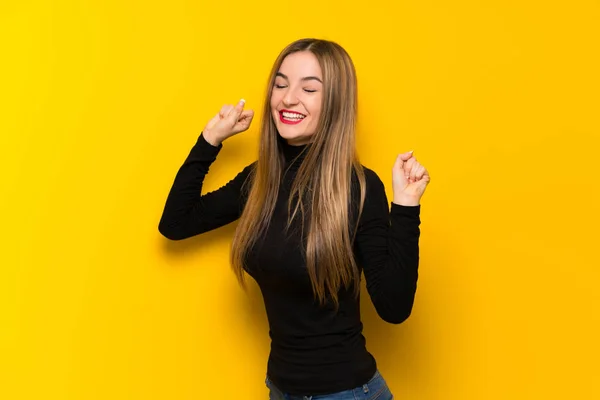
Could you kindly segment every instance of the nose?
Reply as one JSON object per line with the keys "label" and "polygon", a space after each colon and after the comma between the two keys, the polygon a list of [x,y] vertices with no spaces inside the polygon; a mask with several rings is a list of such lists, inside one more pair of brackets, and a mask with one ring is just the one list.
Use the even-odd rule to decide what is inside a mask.
{"label": "nose", "polygon": [[298,103],[298,97],[296,96],[295,89],[290,87],[286,92],[285,95],[282,100],[284,104],[286,107],[291,106],[292,106]]}

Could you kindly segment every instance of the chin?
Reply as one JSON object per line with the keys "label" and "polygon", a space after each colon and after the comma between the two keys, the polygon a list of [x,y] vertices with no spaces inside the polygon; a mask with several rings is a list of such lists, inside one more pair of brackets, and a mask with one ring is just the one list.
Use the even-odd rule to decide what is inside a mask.
{"label": "chin", "polygon": [[286,128],[288,127],[284,127],[282,128],[278,128],[278,132],[281,137],[287,140],[292,140],[301,136],[301,133],[294,132],[290,132],[290,130]]}
{"label": "chin", "polygon": [[297,125],[284,123],[276,119],[274,114],[274,120],[279,136],[292,144],[304,144],[310,142],[310,137],[313,134],[306,133],[307,128],[309,121],[303,121]]}

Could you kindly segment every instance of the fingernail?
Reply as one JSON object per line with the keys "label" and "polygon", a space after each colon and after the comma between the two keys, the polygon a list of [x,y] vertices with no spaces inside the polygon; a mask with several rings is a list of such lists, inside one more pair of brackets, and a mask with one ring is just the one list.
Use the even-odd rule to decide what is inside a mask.
{"label": "fingernail", "polygon": [[241,98],[240,103],[245,103],[245,101],[246,100],[242,99]]}
{"label": "fingernail", "polygon": [[412,154],[413,152],[413,151],[412,149],[411,151],[408,152]]}

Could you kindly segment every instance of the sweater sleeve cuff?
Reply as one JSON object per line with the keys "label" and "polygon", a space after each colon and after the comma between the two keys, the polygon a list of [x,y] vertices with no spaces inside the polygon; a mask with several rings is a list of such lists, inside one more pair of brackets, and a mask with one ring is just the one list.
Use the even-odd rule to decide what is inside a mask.
{"label": "sweater sleeve cuff", "polygon": [[407,206],[401,205],[391,202],[391,213],[395,215],[413,217],[417,217],[420,215],[421,205],[411,206]]}
{"label": "sweater sleeve cuff", "polygon": [[203,134],[201,133],[197,141],[197,145],[203,150],[208,152],[212,152],[216,154],[220,151],[223,146],[221,142],[218,146],[214,146],[207,141],[206,140]]}

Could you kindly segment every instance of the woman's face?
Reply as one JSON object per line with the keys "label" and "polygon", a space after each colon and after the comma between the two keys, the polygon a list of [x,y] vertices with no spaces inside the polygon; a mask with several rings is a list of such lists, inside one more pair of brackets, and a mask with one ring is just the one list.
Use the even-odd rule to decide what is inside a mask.
{"label": "woman's face", "polygon": [[309,143],[317,128],[321,110],[323,86],[321,68],[314,54],[308,51],[302,51],[290,54],[283,61],[275,80],[270,101],[273,119],[280,135],[291,145],[301,145]]}

